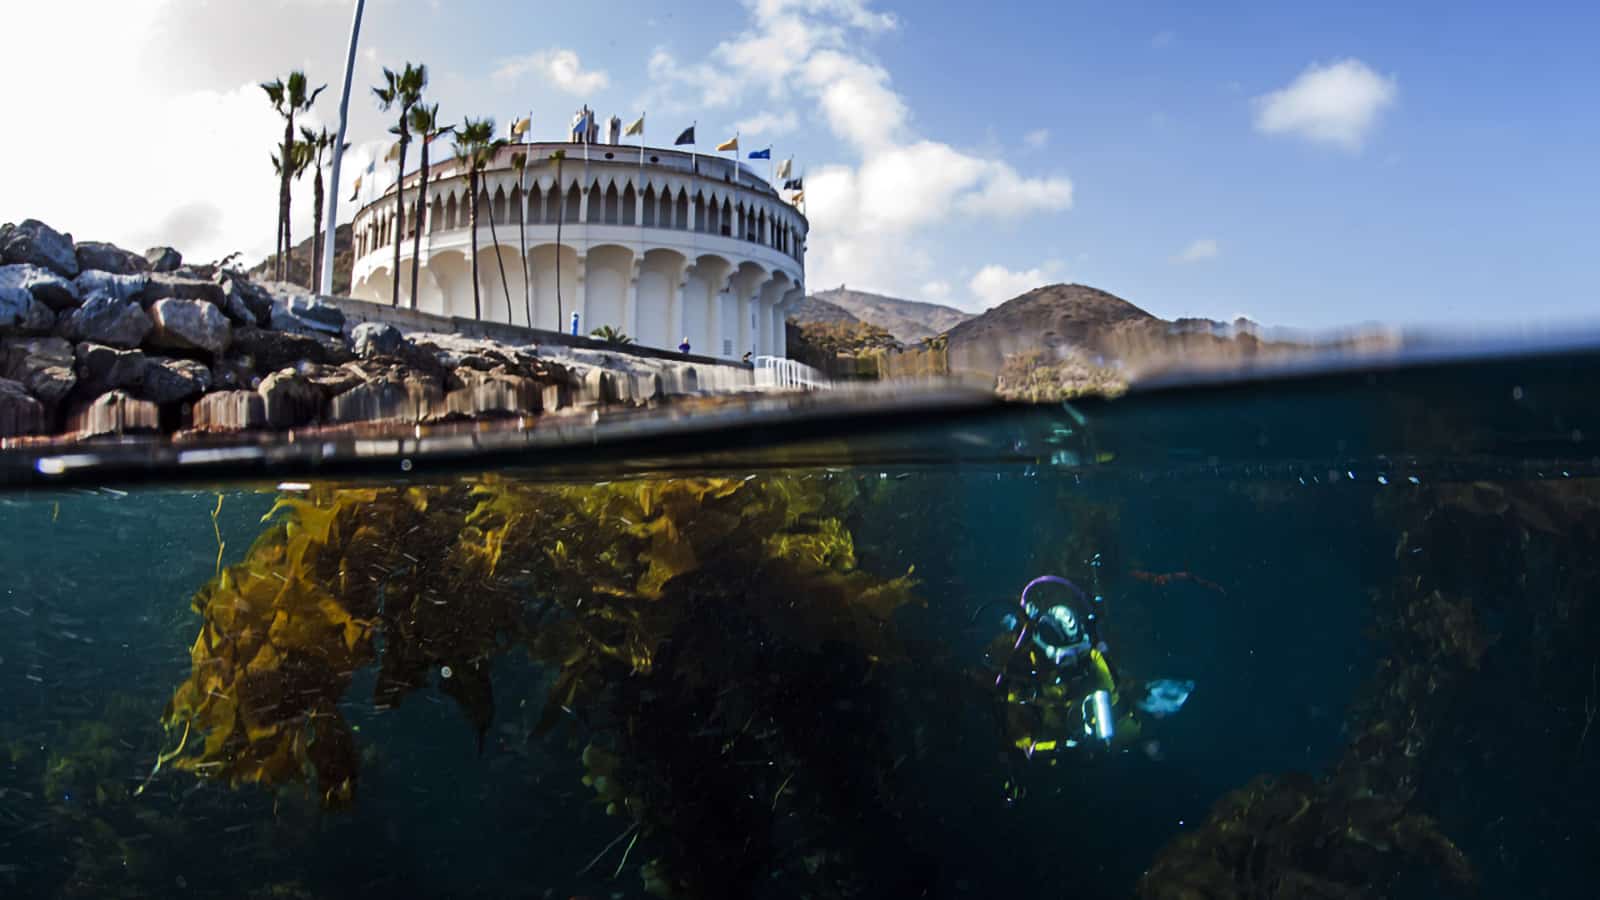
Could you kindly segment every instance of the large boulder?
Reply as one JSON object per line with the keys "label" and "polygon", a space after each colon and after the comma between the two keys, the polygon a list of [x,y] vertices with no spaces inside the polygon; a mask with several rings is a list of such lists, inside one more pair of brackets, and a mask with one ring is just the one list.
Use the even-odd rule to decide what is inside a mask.
{"label": "large boulder", "polygon": [[325,401],[324,390],[292,368],[287,368],[267,375],[262,381],[257,391],[263,401],[266,421],[269,427],[281,429],[297,427],[322,419]]}
{"label": "large boulder", "polygon": [[182,256],[176,249],[169,247],[153,247],[146,251],[145,258],[151,270],[158,273],[176,271],[182,264]]}
{"label": "large boulder", "polygon": [[353,356],[340,338],[307,336],[245,326],[233,330],[233,351],[251,357],[259,371],[270,371],[293,366],[301,362],[336,365],[352,360]]}
{"label": "large boulder", "polygon": [[0,233],[0,261],[7,263],[25,263],[42,267],[69,278],[76,277],[80,269],[71,237],[63,234],[36,220],[29,219]]}
{"label": "large boulder", "polygon": [[39,266],[24,263],[0,266],[0,287],[19,287],[29,291],[36,299],[57,311],[77,306],[81,301],[81,293],[75,282]]}
{"label": "large boulder", "polygon": [[46,410],[38,400],[31,396],[20,382],[6,378],[0,378],[0,437],[12,437],[20,435],[41,433],[46,429]]}
{"label": "large boulder", "polygon": [[141,350],[123,350],[95,343],[79,343],[75,349],[76,373],[79,385],[86,391],[96,394],[117,389],[137,390],[143,381],[148,360]]}
{"label": "large boulder", "polygon": [[201,300],[163,299],[154,303],[148,312],[155,328],[150,340],[153,345],[178,349],[201,350],[213,356],[220,356],[231,344],[232,330],[227,318],[216,305]]}
{"label": "large boulder", "polygon": [[199,300],[221,306],[226,300],[224,289],[219,283],[209,280],[184,276],[179,273],[158,273],[150,274],[148,285],[144,293],[148,302],[169,298],[188,300]]}
{"label": "large boulder", "polygon": [[102,395],[75,410],[68,420],[68,431],[78,438],[123,434],[129,432],[160,431],[159,410],[154,403],[136,398],[123,391],[113,391]]}
{"label": "large boulder", "polygon": [[49,407],[56,407],[76,384],[74,347],[67,341],[56,337],[38,337],[34,338],[6,338],[0,341],[0,376],[22,383],[30,393]]}
{"label": "large boulder", "polygon": [[29,291],[23,288],[0,284],[0,329],[24,333],[48,333],[55,322],[55,315]]}
{"label": "large boulder", "polygon": [[86,241],[76,243],[75,254],[81,271],[98,271],[122,275],[148,272],[151,267],[149,261],[142,256],[109,243]]}
{"label": "large boulder", "polygon": [[543,386],[531,379],[502,370],[488,373],[462,368],[457,374],[463,386],[448,393],[445,399],[446,414],[476,418],[539,414],[543,408]]}
{"label": "large boulder", "polygon": [[232,321],[240,325],[263,326],[270,324],[272,311],[273,299],[269,292],[237,274],[229,274],[221,283],[224,300],[220,307]]}
{"label": "large boulder", "polygon": [[143,273],[117,274],[94,270],[82,272],[73,282],[83,301],[98,296],[107,296],[117,300],[141,300],[149,283],[149,276]]}
{"label": "large boulder", "polygon": [[105,295],[98,295],[88,300],[65,320],[66,333],[75,340],[99,343],[121,348],[136,348],[154,328],[152,320],[136,302],[120,301]]}
{"label": "large boulder", "polygon": [[275,330],[303,334],[342,335],[345,323],[344,313],[337,306],[312,296],[305,295],[275,296],[271,317],[271,325]]}
{"label": "large boulder", "polygon": [[386,323],[366,322],[355,326],[351,335],[351,340],[354,351],[358,357],[365,359],[377,356],[392,356],[399,352],[404,343],[404,336],[395,326]]}
{"label": "large boulder", "polygon": [[192,427],[199,431],[233,431],[264,428],[267,424],[264,401],[257,392],[242,390],[224,390],[203,396],[194,405],[192,415]]}
{"label": "large boulder", "polygon": [[198,397],[211,387],[211,371],[202,364],[190,359],[148,358],[137,396],[160,405],[165,405]]}
{"label": "large boulder", "polygon": [[235,350],[226,355],[214,360],[211,369],[212,385],[219,389],[231,390],[235,389],[254,390],[259,383],[254,363],[248,356],[240,355]]}

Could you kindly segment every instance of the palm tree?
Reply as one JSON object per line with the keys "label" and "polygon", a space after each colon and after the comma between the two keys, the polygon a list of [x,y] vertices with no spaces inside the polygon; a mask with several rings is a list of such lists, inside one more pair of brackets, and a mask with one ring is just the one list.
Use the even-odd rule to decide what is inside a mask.
{"label": "palm tree", "polygon": [[457,159],[467,172],[469,181],[469,234],[475,318],[482,319],[477,238],[478,233],[479,185],[481,173],[501,144],[493,138],[494,124],[492,119],[475,120],[468,117],[455,131],[454,149]]}
{"label": "palm tree", "polygon": [[291,246],[290,233],[291,179],[294,173],[294,165],[282,165],[281,160],[293,161],[295,138],[295,118],[298,113],[308,112],[326,84],[307,94],[308,83],[304,72],[297,70],[290,72],[287,80],[279,79],[260,85],[267,94],[275,109],[286,120],[283,141],[275,158],[275,170],[280,175],[279,214],[277,229],[277,264],[274,275],[281,281],[287,273],[287,253]]}
{"label": "palm tree", "polygon": [[[309,164],[313,166],[315,171],[313,187],[314,193],[314,231],[311,266],[311,279],[314,284],[321,270],[322,252],[322,232],[325,192],[323,176],[324,154],[333,148],[337,138],[324,127],[317,132],[302,126],[300,143],[305,149]],[[341,151],[348,149],[348,144]]]}
{"label": "palm tree", "polygon": [[[491,238],[495,246],[496,259],[502,282],[503,291],[507,306],[507,324],[513,324],[513,315],[508,283],[504,267],[503,256],[495,228],[495,218],[491,207],[489,218],[490,222]],[[498,154],[509,142],[504,139],[495,139],[484,145],[479,164],[480,168],[485,168],[494,161]],[[492,134],[493,128],[493,119],[488,121]]]}
{"label": "palm tree", "polygon": [[565,215],[566,201],[566,193],[562,178],[562,165],[566,155],[565,150],[556,150],[551,156],[557,165],[556,186],[558,194],[558,212],[555,253],[556,257],[555,275],[557,310],[556,324],[555,329],[559,332],[563,330],[563,311],[562,307],[560,262],[562,254],[561,232]]}
{"label": "palm tree", "polygon": [[419,103],[427,82],[426,65],[414,65],[408,62],[400,73],[384,68],[385,85],[372,88],[383,112],[399,105],[398,123],[391,131],[398,136],[396,195],[394,270],[392,305],[399,306],[401,248],[404,232],[403,176],[407,149],[411,138],[408,121],[411,109]]}
{"label": "palm tree", "polygon": [[528,158],[527,152],[515,152],[511,158],[512,167],[518,172],[518,191],[520,198],[518,205],[519,231],[519,249],[523,264],[523,268],[527,322],[529,328],[534,327],[533,309],[531,298],[531,278],[529,270],[529,259],[525,231],[525,219],[527,202],[525,180]]}
{"label": "palm tree", "polygon": [[413,264],[411,276],[411,309],[417,308],[420,249],[421,240],[426,221],[429,168],[429,147],[433,140],[454,130],[454,126],[438,126],[438,103],[431,106],[419,104],[410,111],[410,127],[422,142],[421,151],[419,186],[413,253]]}
{"label": "palm tree", "polygon": [[620,346],[633,343],[633,339],[610,325],[604,325],[591,331],[590,335],[607,343]]}
{"label": "palm tree", "polygon": [[[293,181],[301,177],[311,161],[312,156],[310,147],[302,141],[295,141],[290,146],[289,158],[291,164],[284,166],[278,154],[274,153],[272,157],[274,172]],[[292,266],[292,247],[286,243],[287,252],[280,252],[275,259],[275,268],[279,273],[276,280],[292,282],[294,277]],[[286,227],[279,235],[287,242],[289,233]]]}

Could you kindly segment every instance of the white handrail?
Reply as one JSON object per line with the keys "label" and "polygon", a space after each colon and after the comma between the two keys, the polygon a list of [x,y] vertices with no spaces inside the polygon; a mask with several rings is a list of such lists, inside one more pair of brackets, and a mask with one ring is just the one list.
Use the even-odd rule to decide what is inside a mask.
{"label": "white handrail", "polygon": [[782,390],[830,390],[833,386],[831,382],[821,371],[792,359],[764,355],[755,357],[752,361],[754,368],[754,382],[757,387]]}

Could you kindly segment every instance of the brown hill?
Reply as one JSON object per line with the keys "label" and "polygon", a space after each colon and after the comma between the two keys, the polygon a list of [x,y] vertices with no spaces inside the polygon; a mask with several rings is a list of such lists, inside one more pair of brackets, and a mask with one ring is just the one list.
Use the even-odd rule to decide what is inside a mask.
{"label": "brown hill", "polygon": [[[351,287],[353,265],[352,226],[347,223],[339,226],[336,232],[336,247],[333,282],[334,295],[348,297]],[[311,274],[312,252],[312,238],[307,238],[295,246],[290,254],[290,276],[287,280],[296,284],[309,287],[315,284],[321,273]],[[275,254],[266,258],[248,272],[250,277],[259,281],[271,280]]]}
{"label": "brown hill", "polygon": [[848,289],[842,286],[836,289],[818,292],[811,297],[841,308],[859,320],[886,330],[902,343],[909,344],[940,334],[971,318],[971,314],[943,305],[894,298]]}
{"label": "brown hill", "polygon": [[1105,291],[1078,284],[1056,284],[1038,288],[995,307],[977,317],[959,323],[948,331],[948,347],[952,369],[999,373],[1007,356],[1028,353],[1060,355],[1072,350],[1095,355],[1114,355],[1123,337],[1166,331],[1169,324],[1127,301]]}
{"label": "brown hill", "polygon": [[787,313],[788,320],[802,326],[823,324],[840,325],[851,325],[862,321],[844,308],[815,296],[804,296]]}

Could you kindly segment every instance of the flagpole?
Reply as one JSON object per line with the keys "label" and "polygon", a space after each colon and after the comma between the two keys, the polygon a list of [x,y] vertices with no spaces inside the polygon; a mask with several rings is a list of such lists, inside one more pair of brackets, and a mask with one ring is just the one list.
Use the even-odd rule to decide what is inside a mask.
{"label": "flagpole", "polygon": [[[340,193],[340,170],[348,123],[348,108],[361,21],[364,8],[364,0],[357,0],[354,9],[342,95],[339,110],[339,126],[334,151],[331,174],[333,189],[328,195],[327,230],[324,240],[323,264],[320,282],[320,293],[330,296],[333,292],[334,259],[336,248],[338,197]],[[284,166],[288,166],[290,161],[284,159]]]}

